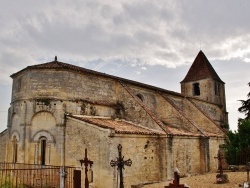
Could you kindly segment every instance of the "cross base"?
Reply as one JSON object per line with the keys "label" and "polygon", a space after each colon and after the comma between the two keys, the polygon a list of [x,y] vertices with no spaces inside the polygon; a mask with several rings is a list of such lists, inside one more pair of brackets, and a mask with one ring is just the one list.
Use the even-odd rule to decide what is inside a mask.
{"label": "cross base", "polygon": [[179,172],[174,172],[174,178],[173,183],[169,183],[169,185],[164,187],[165,188],[190,188],[184,185],[185,184],[180,184],[179,181],[180,177],[178,173]]}
{"label": "cross base", "polygon": [[219,184],[228,183],[229,182],[228,177],[228,175],[226,174],[217,174],[216,177],[216,183]]}

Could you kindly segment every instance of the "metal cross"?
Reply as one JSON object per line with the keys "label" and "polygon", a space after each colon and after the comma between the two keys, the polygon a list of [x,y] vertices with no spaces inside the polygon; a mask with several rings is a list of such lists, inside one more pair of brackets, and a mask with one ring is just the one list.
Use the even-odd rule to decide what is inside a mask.
{"label": "metal cross", "polygon": [[122,156],[122,147],[120,143],[118,146],[118,155],[119,155],[116,161],[112,160],[111,161],[110,163],[111,167],[117,166],[117,169],[120,173],[120,188],[124,188],[123,181],[123,173],[124,165],[129,166],[133,165],[132,164],[132,160],[130,159],[124,161],[124,156]]}
{"label": "metal cross", "polygon": [[84,160],[80,160],[81,165],[81,167],[84,162],[85,170],[85,188],[89,188],[89,183],[88,176],[87,171],[88,173],[88,165],[90,165],[90,169],[93,164],[93,161],[89,160],[87,157],[87,149],[85,149],[85,156]]}

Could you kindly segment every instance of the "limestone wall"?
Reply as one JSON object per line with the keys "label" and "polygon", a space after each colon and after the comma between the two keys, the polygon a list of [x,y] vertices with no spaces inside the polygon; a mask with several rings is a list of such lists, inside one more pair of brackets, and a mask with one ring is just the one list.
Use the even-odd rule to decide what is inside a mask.
{"label": "limestone wall", "polygon": [[173,172],[177,167],[180,172],[181,177],[182,176],[186,176],[192,174],[196,174],[200,173],[201,162],[201,158],[200,141],[198,138],[178,137],[174,137],[172,141],[172,150],[173,168]]}
{"label": "limestone wall", "polygon": [[110,133],[109,130],[102,129],[80,121],[71,119],[67,119],[66,136],[66,148],[65,152],[67,160],[65,165],[72,165],[80,167],[80,163],[79,160],[84,158],[84,151],[86,147],[88,150],[88,158],[94,161],[93,169],[94,175],[94,182],[91,184],[96,188],[100,188],[104,185],[111,188],[116,187],[117,169],[116,167],[110,167],[110,160],[117,160],[118,154],[117,147],[119,143],[123,146],[122,151],[122,155],[124,156],[124,160],[132,159],[132,167],[125,167],[124,174],[124,181],[125,187],[131,187],[128,185],[135,185],[143,182],[158,181],[162,180],[162,155],[164,146],[159,138],[136,135],[118,135],[114,137],[110,137]]}
{"label": "limestone wall", "polygon": [[210,120],[210,119],[203,115],[203,113],[199,110],[198,110],[196,106],[192,104],[189,100],[184,100],[184,103],[185,107],[183,108],[184,112],[189,119],[204,132],[206,132],[218,134],[224,134],[222,130],[221,130],[215,125],[213,121]]}
{"label": "limestone wall", "polygon": [[102,79],[96,79],[96,75],[82,74],[77,74],[74,72],[67,71],[41,70],[32,70],[26,74],[22,74],[15,78],[13,82],[13,95],[12,100],[44,97],[48,97],[64,99],[73,99],[86,98],[94,100],[102,99],[108,96],[110,101],[115,99],[114,90],[114,81],[103,77]]}
{"label": "limestone wall", "polygon": [[199,108],[202,112],[203,112],[215,122],[216,122],[217,125],[221,126],[227,124],[228,124],[227,116],[227,112],[225,110],[225,106],[219,106],[212,103],[207,103],[199,100],[191,99]]}
{"label": "limestone wall", "polygon": [[[224,92],[224,84],[220,82],[216,82],[215,80],[209,79],[203,79],[205,80],[201,80],[192,82],[182,83],[182,89],[181,93],[186,96],[197,97],[197,98],[210,102],[219,104],[224,106],[225,105]],[[200,93],[200,95],[196,96],[194,95],[194,91],[193,86],[194,83],[199,83]],[[219,84],[219,91],[216,95],[215,92],[215,85],[216,83]]]}
{"label": "limestone wall", "polygon": [[217,157],[218,152],[219,148],[220,145],[225,143],[223,139],[219,138],[221,139],[215,138],[210,138],[209,142],[210,152],[210,171],[212,172],[216,172],[216,171],[218,168],[218,159],[214,158]]}
{"label": "limestone wall", "polygon": [[[173,96],[164,94],[161,96],[157,97],[157,114],[159,114],[161,119],[166,126],[173,126],[180,129],[185,130],[189,132],[198,133],[197,128],[190,123],[188,117],[190,116],[185,116],[184,109],[186,107],[183,101],[185,100],[181,97]],[[197,112],[193,111],[194,114]]]}

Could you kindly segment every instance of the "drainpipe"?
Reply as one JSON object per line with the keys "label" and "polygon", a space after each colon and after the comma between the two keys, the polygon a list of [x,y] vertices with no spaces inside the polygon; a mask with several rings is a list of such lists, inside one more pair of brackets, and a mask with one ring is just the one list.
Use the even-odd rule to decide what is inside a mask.
{"label": "drainpipe", "polygon": [[65,131],[66,127],[66,114],[64,114],[63,122],[62,127],[62,141],[61,156],[61,160],[60,175],[60,188],[64,188],[65,186],[65,180],[67,173],[65,170],[65,133],[66,129]]}
{"label": "drainpipe", "polygon": [[63,122],[62,127],[62,142],[61,157],[61,166],[65,166],[65,133],[66,129],[65,131],[66,127],[66,115],[68,114],[64,114]]}

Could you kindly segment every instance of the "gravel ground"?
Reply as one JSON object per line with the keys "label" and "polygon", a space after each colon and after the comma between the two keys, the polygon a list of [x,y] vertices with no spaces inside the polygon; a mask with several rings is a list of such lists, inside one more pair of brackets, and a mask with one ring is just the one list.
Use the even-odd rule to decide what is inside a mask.
{"label": "gravel ground", "polygon": [[[240,183],[242,185],[245,180],[246,182],[247,178],[247,173],[245,172],[226,172],[226,173],[228,176],[229,182],[224,184],[217,184],[215,183],[216,179],[216,174],[218,173],[211,173],[200,175],[192,176],[190,177],[180,178],[180,183],[182,184],[186,184],[191,188],[220,188],[234,188],[239,187]],[[169,182],[163,182],[161,183],[160,183],[148,185],[143,186],[143,188],[164,188],[164,186],[168,185]]]}

